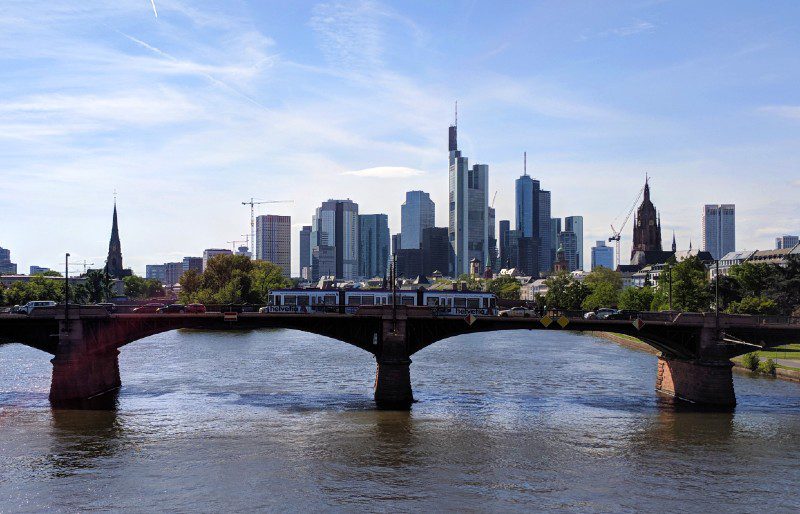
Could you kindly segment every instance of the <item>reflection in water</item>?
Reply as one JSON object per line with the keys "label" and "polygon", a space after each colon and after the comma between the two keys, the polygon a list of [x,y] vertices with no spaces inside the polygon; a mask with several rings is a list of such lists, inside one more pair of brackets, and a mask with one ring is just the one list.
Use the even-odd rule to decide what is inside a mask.
{"label": "reflection in water", "polygon": [[51,367],[45,354],[16,345],[0,348],[0,490],[3,511],[90,510],[214,511],[291,510],[468,510],[667,511],[742,510],[796,511],[800,506],[793,492],[800,477],[800,388],[797,384],[734,377],[739,403],[734,413],[713,413],[684,409],[654,392],[656,358],[568,332],[513,332],[464,336],[438,343],[415,355],[411,373],[416,402],[411,412],[377,411],[371,400],[375,364],[373,356],[332,340],[299,332],[271,331],[218,333],[183,331],[160,334],[124,348],[120,357],[123,386],[112,411],[51,410],[46,399]]}

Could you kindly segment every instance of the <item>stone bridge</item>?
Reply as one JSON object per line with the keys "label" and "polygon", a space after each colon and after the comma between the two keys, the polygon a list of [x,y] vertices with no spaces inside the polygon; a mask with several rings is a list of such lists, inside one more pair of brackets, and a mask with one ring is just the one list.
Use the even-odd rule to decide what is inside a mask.
{"label": "stone bridge", "polygon": [[553,330],[598,331],[636,336],[659,351],[656,389],[679,399],[720,408],[732,408],[735,404],[730,358],[760,348],[800,342],[800,319],[690,313],[641,313],[636,320],[595,320],[561,315],[521,318],[482,316],[455,317],[438,315],[426,307],[398,306],[394,313],[391,307],[363,307],[353,314],[322,313],[306,314],[253,313],[157,314],[110,314],[98,307],[72,306],[66,314],[63,307],[37,310],[31,315],[0,315],[0,342],[18,342],[54,355],[50,399],[54,407],[79,408],[96,405],[96,400],[115,392],[121,385],[118,361],[119,348],[134,341],[162,332],[184,328],[211,330],[274,328],[294,329],[326,336],[355,346],[374,354],[377,364],[374,392],[376,404],[381,408],[408,409],[413,402],[410,374],[411,356],[436,341],[467,333],[507,330]]}

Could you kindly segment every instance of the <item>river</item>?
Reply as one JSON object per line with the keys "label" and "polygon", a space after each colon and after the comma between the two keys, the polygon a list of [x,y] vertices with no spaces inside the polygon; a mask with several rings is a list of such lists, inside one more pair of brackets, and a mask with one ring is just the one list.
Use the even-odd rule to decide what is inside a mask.
{"label": "river", "polygon": [[656,358],[594,337],[569,332],[525,331],[466,335],[436,343],[412,357],[412,382],[417,402],[410,413],[376,411],[370,395],[375,368],[373,356],[340,342],[296,331],[274,330],[223,333],[181,330],[153,336],[123,348],[119,359],[123,386],[116,411],[52,411],[47,400],[51,369],[49,355],[20,345],[0,346],[0,512],[78,511],[120,509],[152,511],[361,510],[377,511],[444,510],[473,511],[685,511],[788,512],[800,510],[800,388],[799,384],[734,374],[738,405],[734,413],[708,413],[678,408],[654,392]]}

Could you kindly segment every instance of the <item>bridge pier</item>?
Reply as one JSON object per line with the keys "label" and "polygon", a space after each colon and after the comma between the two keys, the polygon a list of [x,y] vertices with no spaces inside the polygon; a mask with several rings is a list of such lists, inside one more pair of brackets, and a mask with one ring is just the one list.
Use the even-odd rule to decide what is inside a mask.
{"label": "bridge pier", "polygon": [[115,346],[102,343],[98,338],[98,333],[93,330],[86,330],[81,320],[60,321],[59,340],[55,357],[51,361],[53,368],[49,399],[53,407],[58,408],[89,409],[107,408],[111,405],[107,400],[115,394],[121,386],[118,357],[120,352]]}
{"label": "bridge pier", "polygon": [[410,367],[411,361],[407,347],[405,319],[394,322],[385,319],[380,350],[376,355],[377,368],[374,389],[374,398],[378,409],[397,410],[409,410],[414,401],[410,378]]}
{"label": "bridge pier", "polygon": [[733,409],[736,404],[732,375],[732,363],[728,361],[711,361],[670,359],[660,356],[658,360],[658,368],[656,382],[656,390],[682,400],[719,409]]}

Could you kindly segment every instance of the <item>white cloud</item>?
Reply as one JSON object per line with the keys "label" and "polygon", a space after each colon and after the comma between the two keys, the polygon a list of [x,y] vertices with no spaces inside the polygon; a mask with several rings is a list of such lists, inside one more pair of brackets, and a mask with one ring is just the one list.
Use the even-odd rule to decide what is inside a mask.
{"label": "white cloud", "polygon": [[641,20],[638,20],[630,25],[629,25],[612,29],[602,34],[603,35],[612,34],[618,36],[625,37],[645,32],[651,32],[655,30],[655,25],[649,22]]}
{"label": "white cloud", "polygon": [[424,171],[412,168],[402,167],[383,166],[381,167],[375,167],[359,170],[342,172],[343,175],[349,175],[361,177],[388,178],[403,178],[424,175]]}
{"label": "white cloud", "polygon": [[798,120],[800,120],[800,106],[792,105],[774,105],[770,106],[764,106],[758,109],[759,112],[774,115],[780,117]]}

